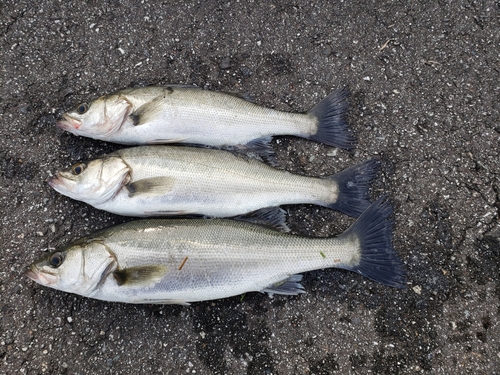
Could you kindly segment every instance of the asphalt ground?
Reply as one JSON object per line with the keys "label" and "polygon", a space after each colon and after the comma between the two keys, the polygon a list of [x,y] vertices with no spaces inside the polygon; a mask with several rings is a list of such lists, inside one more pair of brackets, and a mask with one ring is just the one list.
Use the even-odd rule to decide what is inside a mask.
{"label": "asphalt ground", "polygon": [[[227,1],[20,1],[0,2],[1,63],[0,78],[0,248],[0,374],[414,374],[500,374],[500,227],[498,221],[500,194],[500,103],[500,5],[498,1]],[[307,175],[327,175],[372,157],[380,158],[383,168],[371,191],[374,199],[386,193],[394,207],[394,244],[408,271],[406,290],[384,287],[347,271],[325,270],[306,273],[303,282],[308,294],[289,297],[249,293],[243,296],[182,306],[138,306],[97,301],[41,287],[22,275],[28,265],[43,253],[88,233],[127,220],[57,194],[45,183],[57,170],[116,149],[120,146],[73,136],[54,127],[61,113],[79,103],[124,87],[172,84],[193,84],[211,90],[250,93],[260,105],[293,112],[306,111],[335,88],[348,87],[351,92],[349,122],[359,141],[351,152],[292,137],[279,137],[273,142],[280,168]],[[350,220],[324,207],[287,207],[293,232],[313,236],[335,235],[348,227]]]}

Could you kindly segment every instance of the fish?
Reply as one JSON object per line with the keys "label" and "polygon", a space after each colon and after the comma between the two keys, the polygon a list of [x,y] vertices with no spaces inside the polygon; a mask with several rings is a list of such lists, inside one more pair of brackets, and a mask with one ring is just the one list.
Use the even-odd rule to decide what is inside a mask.
{"label": "fish", "polygon": [[122,149],[87,162],[80,162],[58,173],[47,182],[56,191],[73,199],[85,202],[99,209],[120,215],[138,217],[189,215],[220,218],[237,217],[283,227],[285,217],[280,205],[304,204],[314,204],[338,210],[356,218],[370,205],[369,188],[378,171],[380,163],[375,159],[371,159],[333,175],[322,178],[302,176],[274,168],[259,160],[222,150],[179,146],[141,146]]}
{"label": "fish", "polygon": [[349,92],[345,89],[335,90],[306,113],[293,113],[280,111],[256,105],[244,95],[206,90],[193,86],[172,85],[164,87],[156,86],[126,89],[102,96],[88,103],[82,103],[62,115],[62,119],[56,123],[58,127],[73,134],[110,142],[128,145],[140,145],[178,143],[223,148],[253,153],[264,158],[274,155],[270,142],[273,136],[290,135],[310,139],[314,141],[341,148],[350,149],[354,147],[355,139],[345,120],[348,105],[347,98]]}
{"label": "fish", "polygon": [[296,295],[305,292],[304,286],[300,283],[303,272],[329,268],[338,268],[352,271],[387,286],[398,288],[405,288],[405,268],[392,246],[392,207],[386,198],[382,197],[375,202],[343,233],[337,237],[323,238],[304,237],[280,232],[252,223],[223,219],[206,220],[200,219],[141,219],[105,229],[63,246],[33,262],[25,272],[27,277],[40,284],[54,289],[104,301],[140,304],[179,304],[184,305],[194,302],[221,299],[250,292],[266,292],[270,294]]}

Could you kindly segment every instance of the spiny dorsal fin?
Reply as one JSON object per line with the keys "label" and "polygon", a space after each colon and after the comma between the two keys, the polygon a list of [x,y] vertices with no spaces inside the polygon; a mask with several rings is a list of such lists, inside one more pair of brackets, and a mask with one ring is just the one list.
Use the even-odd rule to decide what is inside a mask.
{"label": "spiny dorsal fin", "polygon": [[175,182],[175,179],[170,177],[155,177],[151,178],[143,179],[130,183],[124,186],[127,188],[129,197],[148,196],[161,196],[166,194],[170,192]]}
{"label": "spiny dorsal fin", "polygon": [[167,267],[162,265],[149,265],[147,266],[140,266],[116,270],[113,273],[114,278],[119,286],[144,287],[151,286],[157,283],[164,277],[167,272]]}
{"label": "spiny dorsal fin", "polygon": [[255,98],[250,94],[248,93],[239,93],[223,91],[223,93],[224,93],[231,96],[253,103],[255,102]]}

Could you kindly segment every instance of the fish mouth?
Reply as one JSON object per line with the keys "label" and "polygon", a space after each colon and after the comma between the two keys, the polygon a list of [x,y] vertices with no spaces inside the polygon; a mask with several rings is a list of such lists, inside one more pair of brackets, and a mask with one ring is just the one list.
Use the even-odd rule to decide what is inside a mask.
{"label": "fish mouth", "polygon": [[81,121],[75,119],[68,115],[64,114],[63,115],[63,119],[57,122],[56,126],[63,130],[68,131],[78,130],[82,123]]}
{"label": "fish mouth", "polygon": [[59,192],[60,192],[62,187],[64,187],[64,183],[58,178],[60,177],[53,177],[47,181],[47,183],[50,187]]}
{"label": "fish mouth", "polygon": [[28,277],[30,279],[42,285],[50,285],[56,283],[57,279],[54,275],[49,274],[42,272],[41,272],[32,266],[29,269],[24,272],[24,275]]}

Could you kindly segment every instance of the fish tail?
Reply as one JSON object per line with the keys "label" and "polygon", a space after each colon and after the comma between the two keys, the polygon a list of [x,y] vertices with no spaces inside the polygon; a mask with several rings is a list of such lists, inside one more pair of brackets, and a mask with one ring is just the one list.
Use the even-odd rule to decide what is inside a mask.
{"label": "fish tail", "polygon": [[347,149],[354,148],[355,138],[349,128],[345,119],[348,107],[348,103],[347,98],[349,94],[348,89],[341,89],[332,92],[308,112],[317,119],[317,132],[307,138],[312,140],[332,146]]}
{"label": "fish tail", "polygon": [[347,241],[355,241],[359,243],[359,256],[354,262],[357,264],[343,264],[340,268],[351,270],[380,283],[389,286],[397,288],[405,288],[405,270],[403,264],[394,250],[392,244],[392,220],[389,218],[392,213],[392,208],[389,202],[383,197],[371,205],[349,229],[340,236]]}
{"label": "fish tail", "polygon": [[371,159],[347,169],[327,178],[337,183],[338,196],[335,202],[327,205],[328,207],[342,212],[353,217],[359,217],[370,205],[369,187],[371,183],[376,176],[380,166],[380,162],[375,159]]}

